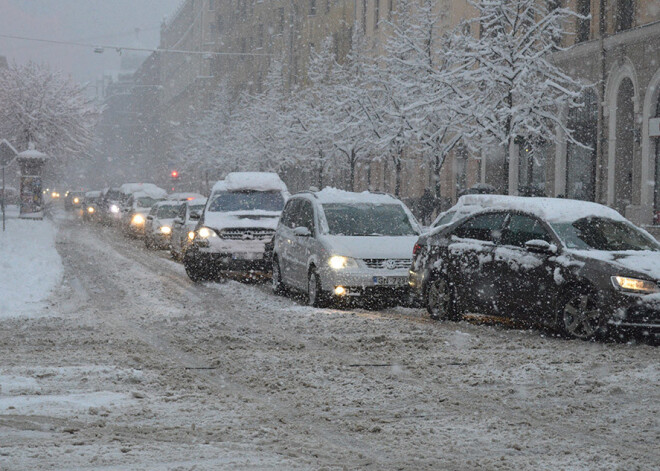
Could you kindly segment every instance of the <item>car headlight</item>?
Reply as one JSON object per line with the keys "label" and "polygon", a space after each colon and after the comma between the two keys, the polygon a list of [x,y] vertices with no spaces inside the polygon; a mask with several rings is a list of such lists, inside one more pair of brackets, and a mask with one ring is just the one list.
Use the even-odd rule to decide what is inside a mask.
{"label": "car headlight", "polygon": [[194,241],[195,235],[194,231],[190,231],[189,233],[188,231],[188,239],[192,241],[193,239]]}
{"label": "car headlight", "polygon": [[199,237],[203,239],[207,239],[213,237],[217,237],[217,234],[212,229],[205,227],[203,227],[199,229],[198,233]]}
{"label": "car headlight", "polygon": [[336,255],[328,258],[328,265],[332,268],[336,270],[347,268],[357,268],[358,266],[356,260],[352,258],[343,256]]}
{"label": "car headlight", "polygon": [[618,276],[612,276],[611,280],[615,288],[619,289],[626,292],[647,294],[660,292],[660,288],[657,283],[651,281],[633,278]]}
{"label": "car headlight", "polygon": [[92,213],[96,212],[95,211],[94,207],[91,207],[91,206],[87,208],[88,213],[92,214]]}
{"label": "car headlight", "polygon": [[112,204],[109,209],[111,213],[119,213],[119,207],[117,205],[113,204]]}
{"label": "car headlight", "polygon": [[131,222],[132,224],[137,225],[141,225],[145,223],[145,218],[140,214],[135,214],[132,219]]}
{"label": "car headlight", "polygon": [[163,234],[167,235],[171,234],[171,228],[168,226],[161,226],[160,228],[160,232]]}
{"label": "car headlight", "polygon": [[73,203],[78,204],[80,201],[78,197],[76,197],[73,199]]}

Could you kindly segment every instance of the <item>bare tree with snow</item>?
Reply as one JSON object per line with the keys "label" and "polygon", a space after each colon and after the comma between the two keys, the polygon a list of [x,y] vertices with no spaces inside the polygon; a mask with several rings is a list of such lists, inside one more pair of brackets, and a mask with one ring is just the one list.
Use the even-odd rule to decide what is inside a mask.
{"label": "bare tree with snow", "polygon": [[65,159],[73,155],[83,153],[93,141],[93,129],[99,112],[85,93],[85,87],[72,81],[59,72],[51,70],[48,66],[30,62],[24,65],[13,64],[5,69],[0,69],[0,135],[5,136],[18,149],[26,149],[31,145],[57,159]]}
{"label": "bare tree with snow", "polygon": [[[463,63],[457,70],[454,82],[460,84],[471,99],[463,124],[464,128],[481,139],[503,147],[509,154],[509,161],[514,157],[515,143],[523,141],[553,141],[557,128],[562,128],[569,140],[579,145],[562,119],[562,110],[581,106],[580,99],[585,86],[565,73],[551,62],[551,54],[561,48],[560,41],[566,34],[564,27],[570,18],[579,16],[568,8],[559,8],[555,2],[541,2],[537,0],[476,0],[470,2],[477,12],[476,16],[462,24],[453,40],[453,47],[446,51],[456,63]],[[515,169],[507,163],[506,175],[510,192],[516,192]]]}

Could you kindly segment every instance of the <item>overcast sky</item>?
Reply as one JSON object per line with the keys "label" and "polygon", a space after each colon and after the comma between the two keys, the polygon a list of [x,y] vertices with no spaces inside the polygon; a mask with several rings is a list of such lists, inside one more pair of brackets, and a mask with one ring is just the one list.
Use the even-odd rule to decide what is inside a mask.
{"label": "overcast sky", "polygon": [[[169,17],[183,0],[0,0],[0,34],[110,45],[153,48],[158,46],[160,24],[164,17]],[[9,61],[23,62],[30,60],[47,63],[70,74],[79,81],[92,81],[102,75],[104,71],[119,69],[119,54],[108,49],[102,54],[97,54],[90,48],[54,45],[0,38],[0,55],[6,56]]]}

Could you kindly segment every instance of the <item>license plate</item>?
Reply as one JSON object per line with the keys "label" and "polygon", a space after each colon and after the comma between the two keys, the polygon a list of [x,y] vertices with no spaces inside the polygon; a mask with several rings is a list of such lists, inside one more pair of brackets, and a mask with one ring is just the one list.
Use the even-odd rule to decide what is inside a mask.
{"label": "license plate", "polygon": [[254,252],[238,252],[240,253],[236,253],[232,254],[232,258],[235,260],[259,260],[263,258],[263,254],[262,253]]}
{"label": "license plate", "polygon": [[373,281],[375,285],[384,286],[398,286],[396,287],[406,286],[408,283],[408,277],[384,277],[374,276]]}

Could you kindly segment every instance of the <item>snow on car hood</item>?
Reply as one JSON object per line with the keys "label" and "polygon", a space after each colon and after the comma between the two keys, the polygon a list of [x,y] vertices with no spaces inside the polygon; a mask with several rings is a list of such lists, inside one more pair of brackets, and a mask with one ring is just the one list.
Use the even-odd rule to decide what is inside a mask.
{"label": "snow on car hood", "polygon": [[360,259],[378,258],[379,259],[411,259],[413,248],[418,238],[418,235],[408,236],[375,236],[371,237],[357,236],[346,236],[324,235],[323,239],[329,251],[339,255]]}
{"label": "snow on car hood", "polygon": [[588,250],[571,250],[569,251],[583,258],[589,258],[607,262],[626,270],[641,273],[660,281],[660,252],[647,250],[641,251],[610,251]]}
{"label": "snow on car hood", "polygon": [[271,229],[275,230],[277,226],[281,212],[277,211],[247,211],[225,212],[210,212],[206,211],[204,215],[204,220],[203,224],[213,229],[234,228],[258,228]]}

